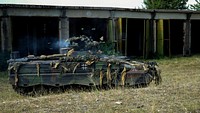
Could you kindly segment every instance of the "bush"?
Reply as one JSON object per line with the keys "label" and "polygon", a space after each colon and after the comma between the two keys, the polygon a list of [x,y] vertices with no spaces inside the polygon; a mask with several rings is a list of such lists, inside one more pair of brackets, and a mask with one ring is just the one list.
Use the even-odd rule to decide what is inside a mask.
{"label": "bush", "polygon": [[103,54],[110,55],[116,55],[115,48],[115,44],[111,42],[107,42],[105,43],[101,43],[99,47],[99,50],[103,51]]}

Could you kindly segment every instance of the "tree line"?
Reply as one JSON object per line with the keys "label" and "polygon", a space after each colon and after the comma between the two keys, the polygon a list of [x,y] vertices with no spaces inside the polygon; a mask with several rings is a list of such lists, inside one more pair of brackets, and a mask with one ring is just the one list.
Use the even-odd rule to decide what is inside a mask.
{"label": "tree line", "polygon": [[188,0],[144,0],[144,2],[143,2],[145,6],[144,8],[149,9],[181,9],[181,10],[185,9],[200,10],[200,0],[195,0],[196,2],[195,4],[191,5],[187,5]]}

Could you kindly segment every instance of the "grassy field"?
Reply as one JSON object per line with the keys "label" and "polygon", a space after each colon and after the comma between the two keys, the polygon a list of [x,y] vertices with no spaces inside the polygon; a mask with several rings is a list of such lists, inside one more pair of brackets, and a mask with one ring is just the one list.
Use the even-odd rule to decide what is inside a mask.
{"label": "grassy field", "polygon": [[196,55],[198,56],[173,58],[169,59],[156,60],[162,70],[162,77],[163,81],[161,85],[156,86],[152,82],[149,87],[143,88],[121,88],[108,90],[80,91],[75,91],[71,90],[66,92],[57,94],[53,93],[41,96],[37,96],[33,97],[29,96],[24,96],[20,95],[13,91],[8,81],[7,72],[1,72],[0,83],[0,112],[5,113],[11,113],[16,112],[25,113],[29,112],[33,113],[56,112],[72,112],[79,113],[77,112],[94,113],[125,113],[123,112],[132,113],[136,112],[147,113],[159,113],[157,112],[166,113],[200,113],[200,56]]}

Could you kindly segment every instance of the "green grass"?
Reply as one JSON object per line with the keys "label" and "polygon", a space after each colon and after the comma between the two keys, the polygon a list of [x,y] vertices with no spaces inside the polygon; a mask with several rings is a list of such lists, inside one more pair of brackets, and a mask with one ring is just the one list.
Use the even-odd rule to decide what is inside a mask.
{"label": "green grass", "polygon": [[[18,99],[20,99],[25,98],[20,95],[15,93],[13,89],[12,88],[12,87],[9,83],[8,78],[9,80],[7,72],[0,72],[0,103],[1,101],[0,105],[1,107],[2,102],[11,101]],[[1,108],[0,106],[0,112],[1,110],[2,106]]]}
{"label": "green grass", "polygon": [[161,73],[163,82],[160,85],[156,86],[152,82],[149,87],[143,88],[136,88],[138,89],[131,88],[104,90],[99,91],[95,90],[90,92],[88,91],[68,91],[63,93],[57,94],[50,94],[43,96],[32,97],[28,96],[22,96],[13,91],[8,81],[7,72],[0,72],[0,112],[6,113],[21,112],[19,113],[36,112],[82,112],[91,113],[89,112],[103,113],[101,112],[110,113],[120,113],[124,112],[133,113],[159,113],[157,112],[166,113],[180,113],[184,112],[189,113],[189,112],[196,113],[200,113],[200,56],[199,55],[195,56],[189,57],[166,58],[158,60],[155,60],[159,65],[162,71]]}

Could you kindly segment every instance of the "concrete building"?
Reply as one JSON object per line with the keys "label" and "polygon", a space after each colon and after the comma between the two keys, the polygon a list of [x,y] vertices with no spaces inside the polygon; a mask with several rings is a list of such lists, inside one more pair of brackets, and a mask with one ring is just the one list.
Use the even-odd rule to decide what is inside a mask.
{"label": "concrete building", "polygon": [[63,41],[73,36],[85,35],[91,37],[95,40],[99,40],[99,38],[103,36],[105,40],[114,43],[116,47],[116,51],[118,51],[124,55],[129,56],[142,56],[146,58],[154,54],[156,54],[168,56],[181,54],[185,56],[200,53],[199,39],[198,32],[199,34],[198,28],[200,24],[200,12],[187,10],[148,10],[142,9],[122,8],[110,7],[64,6],[39,5],[5,4],[0,4],[0,22],[1,30],[0,34],[1,38],[0,48],[2,52],[10,52],[18,51],[21,57],[29,55],[38,55],[59,53],[62,46],[62,41]]}

